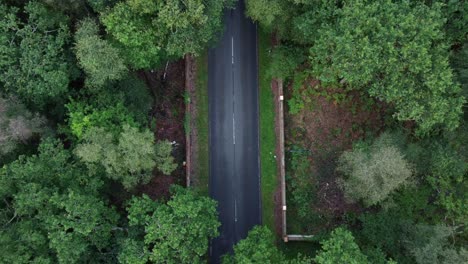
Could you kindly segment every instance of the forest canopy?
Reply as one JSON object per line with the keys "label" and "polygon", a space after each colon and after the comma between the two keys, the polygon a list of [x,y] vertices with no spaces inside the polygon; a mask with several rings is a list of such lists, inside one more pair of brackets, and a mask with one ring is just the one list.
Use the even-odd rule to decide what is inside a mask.
{"label": "forest canopy", "polygon": [[[210,242],[221,234],[217,202],[208,196],[209,168],[209,105],[207,83],[208,50],[215,46],[223,34],[225,12],[233,7],[237,0],[2,0],[0,6],[0,263],[208,263]],[[263,224],[243,231],[231,252],[222,258],[222,263],[274,263],[295,264],[318,263],[468,263],[468,196],[468,130],[466,108],[468,92],[468,0],[245,0],[245,15],[258,24],[257,37],[260,128],[259,142],[261,166],[267,172],[260,176]],[[282,242],[279,197],[276,171],[278,163],[275,127],[277,96],[284,97],[285,153],[288,232],[311,235],[305,243]],[[204,172],[205,186],[187,179],[187,141],[194,126],[205,126],[198,131],[207,135],[196,142],[204,152],[195,151],[201,164],[191,164],[192,168]],[[194,83],[195,97],[186,90],[188,80]],[[277,94],[276,85],[282,83],[284,94]],[[189,104],[197,109],[193,112],[187,111]],[[198,119],[191,123],[189,114]]]}

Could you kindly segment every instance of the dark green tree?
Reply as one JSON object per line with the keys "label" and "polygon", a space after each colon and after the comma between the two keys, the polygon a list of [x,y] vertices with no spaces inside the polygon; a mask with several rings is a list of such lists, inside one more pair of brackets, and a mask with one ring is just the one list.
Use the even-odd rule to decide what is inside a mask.
{"label": "dark green tree", "polygon": [[88,174],[85,168],[74,162],[70,152],[63,149],[62,145],[53,140],[46,140],[39,146],[39,154],[29,157],[22,156],[16,161],[2,168],[0,172],[0,218],[2,229],[0,233],[0,253],[4,263],[77,263],[88,262],[108,250],[112,239],[112,228],[117,225],[118,216],[114,209],[110,208],[102,198],[100,193],[103,183],[99,177]]}
{"label": "dark green tree", "polygon": [[468,184],[466,177],[468,174],[468,165],[465,158],[452,148],[439,145],[434,149],[431,165],[431,174],[426,178],[435,191],[436,195],[436,203],[446,210],[447,217],[454,220],[458,223],[464,224],[468,224],[468,198],[466,194],[468,190]]}
{"label": "dark green tree", "polygon": [[275,237],[271,231],[265,226],[256,226],[249,232],[247,237],[239,242],[234,247],[234,255],[225,255],[222,262],[226,264],[243,263],[281,263],[285,261],[285,258],[281,251],[275,246]]}
{"label": "dark green tree", "polygon": [[[66,18],[59,13],[51,11],[40,3],[32,1],[25,6],[24,10],[0,4],[0,81],[3,89],[9,93],[18,95],[19,98],[38,107],[43,107],[46,103],[56,100],[67,92],[70,78],[70,68],[64,48],[68,44],[70,37]],[[22,11],[25,15],[25,20],[20,19]]]}
{"label": "dark green tree", "polygon": [[[337,228],[331,232],[330,238],[326,240],[321,242],[322,246],[322,250],[318,253],[314,259],[315,262],[319,264],[349,263],[350,264],[360,264],[371,263],[368,259],[368,257],[362,253],[359,247],[356,243],[354,238],[351,232],[343,228]],[[396,263],[390,260],[386,263]]]}
{"label": "dark green tree", "polygon": [[211,0],[207,1],[197,0],[182,1],[178,0],[169,0],[161,1],[151,0],[147,1],[139,0],[127,0],[117,4],[111,9],[102,13],[101,19],[108,33],[114,37],[122,47],[122,54],[126,56],[128,62],[136,69],[155,67],[162,62],[170,58],[182,58],[186,53],[199,54],[209,42],[216,38],[222,27],[221,21],[223,10],[228,1],[222,0]]}
{"label": "dark green tree", "polygon": [[119,256],[119,262],[124,263],[146,263],[150,261],[154,263],[203,263],[207,252],[209,240],[217,236],[220,223],[217,218],[216,202],[207,197],[196,195],[194,191],[173,186],[173,197],[165,204],[160,204],[153,201],[147,196],[133,198],[128,207],[129,226],[135,230],[131,231],[134,236],[130,236],[123,244],[123,248]]}
{"label": "dark green tree", "polygon": [[337,22],[332,24],[323,24],[317,32],[319,36],[310,50],[310,56],[313,74],[325,83],[344,86],[349,89],[366,89],[370,95],[395,106],[396,110],[395,117],[400,120],[414,120],[419,126],[419,133],[426,133],[440,125],[452,131],[459,125],[460,116],[465,99],[460,94],[460,88],[453,80],[453,75],[448,63],[448,47],[443,30],[444,20],[441,10],[441,5],[435,4],[430,7],[420,4],[413,5],[406,1],[398,2],[387,0],[372,1],[354,0],[345,3],[342,9],[336,11],[338,15]]}

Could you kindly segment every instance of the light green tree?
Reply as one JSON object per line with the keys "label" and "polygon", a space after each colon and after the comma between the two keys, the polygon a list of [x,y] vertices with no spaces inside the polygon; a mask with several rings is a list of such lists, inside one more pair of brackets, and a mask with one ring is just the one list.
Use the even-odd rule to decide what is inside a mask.
{"label": "light green tree", "polygon": [[339,158],[337,170],[345,176],[338,181],[345,193],[345,197],[352,201],[357,201],[362,200],[366,206],[375,205],[384,200],[395,190],[408,182],[413,172],[412,166],[407,162],[398,147],[388,140],[392,135],[385,133],[370,146],[362,145],[356,145],[352,151],[345,151]]}
{"label": "light green tree", "polygon": [[[203,263],[208,249],[208,244],[210,239],[218,235],[218,228],[220,224],[217,218],[216,202],[209,197],[199,196],[192,190],[184,189],[181,187],[174,187],[172,191],[174,196],[165,204],[159,204],[153,201],[147,196],[139,197],[135,197],[130,201],[128,209],[129,225],[140,232],[134,231],[135,237],[130,237],[124,242],[122,251],[119,256],[120,263],[147,263],[148,260],[154,263]],[[138,234],[142,234],[143,238],[139,238]]]}
{"label": "light green tree", "polygon": [[124,77],[127,70],[123,60],[119,54],[119,50],[103,39],[99,35],[99,28],[95,21],[90,18],[85,18],[79,23],[77,32],[75,34],[75,52],[79,63],[89,78],[86,79],[88,86],[96,88],[96,87],[100,87],[108,81],[113,81],[118,80]]}
{"label": "light green tree", "polygon": [[69,134],[81,140],[86,130],[92,127],[100,127],[110,132],[116,137],[122,132],[122,125],[126,124],[135,127],[148,127],[148,115],[152,105],[152,98],[145,83],[133,75],[129,75],[117,83],[110,84],[108,83],[99,89],[85,89],[81,96],[70,100],[65,106],[68,111],[68,120]]}
{"label": "light green tree", "polygon": [[177,167],[171,154],[172,148],[169,142],[165,141],[154,144],[154,135],[148,130],[140,131],[136,128],[124,125],[121,133],[116,137],[111,133],[102,128],[92,127],[83,135],[83,143],[80,143],[75,149],[75,153],[88,167],[92,171],[98,171],[103,168],[107,176],[112,179],[120,181],[126,189],[130,189],[139,184],[148,183],[152,176],[152,170],[156,167],[166,174],[169,174]]}
{"label": "light green tree", "polygon": [[253,20],[257,22],[266,29],[274,29],[273,25],[276,20],[279,16],[283,14],[282,2],[286,2],[283,0],[246,0],[246,15],[253,19]]}

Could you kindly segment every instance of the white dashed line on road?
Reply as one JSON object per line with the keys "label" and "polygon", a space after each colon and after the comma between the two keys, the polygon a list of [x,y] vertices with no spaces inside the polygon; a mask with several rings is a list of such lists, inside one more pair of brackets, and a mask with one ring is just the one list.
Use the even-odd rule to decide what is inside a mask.
{"label": "white dashed line on road", "polygon": [[234,209],[235,209],[234,214],[234,219],[236,223],[237,221],[237,201],[235,199],[234,203],[235,202],[234,206],[235,204]]}
{"label": "white dashed line on road", "polygon": [[233,120],[233,142],[234,146],[236,144],[235,129],[235,117],[233,112],[232,122]]}
{"label": "white dashed line on road", "polygon": [[231,41],[232,53],[231,52],[232,58],[232,64],[234,64],[234,37],[231,37]]}

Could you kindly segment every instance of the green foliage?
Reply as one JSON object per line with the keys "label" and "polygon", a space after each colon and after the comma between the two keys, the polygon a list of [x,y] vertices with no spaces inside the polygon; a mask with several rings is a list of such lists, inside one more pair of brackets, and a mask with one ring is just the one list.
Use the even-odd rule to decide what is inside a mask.
{"label": "green foliage", "polygon": [[114,5],[119,1],[117,0],[86,0],[87,2],[95,12],[101,12],[105,11],[106,8],[109,8]]}
{"label": "green foliage", "polygon": [[[416,263],[421,264],[444,263],[466,263],[468,260],[466,249],[461,249],[460,253],[454,248],[450,246],[448,238],[452,235],[454,231],[452,228],[440,225],[435,226],[421,225],[417,225],[415,226],[411,226],[407,232],[406,239],[406,249],[415,259]],[[458,261],[460,262],[453,262]]]}
{"label": "green foliage", "polygon": [[466,99],[468,96],[468,41],[466,41],[462,47],[458,50],[453,52],[451,59],[451,64],[453,69],[456,74],[457,79],[459,83],[460,83],[462,88],[462,92]]}
{"label": "green foliage", "polygon": [[86,5],[85,7],[86,0],[39,0],[44,3],[48,5],[52,8],[56,9],[62,12],[74,14],[78,14],[82,15],[86,10]]}
{"label": "green foliage", "polygon": [[232,256],[228,255],[224,257],[223,262],[224,263],[280,263],[284,261],[284,255],[278,249],[275,244],[275,237],[268,227],[264,226],[256,226],[249,232],[247,238],[242,240],[234,246],[234,255]]}
{"label": "green foliage", "polygon": [[114,37],[122,46],[122,53],[133,67],[137,69],[154,67],[170,58],[182,58],[186,53],[199,54],[210,41],[214,39],[222,28],[222,13],[227,1],[211,0],[207,1],[197,0],[182,1],[178,0],[162,1],[152,0],[148,1],[134,0],[127,0],[118,4],[102,14],[101,19],[108,33]]}
{"label": "green foliage", "polygon": [[98,34],[99,30],[98,26],[95,21],[89,18],[86,18],[79,23],[77,31],[75,35],[75,50],[79,65],[82,67],[88,76],[87,83],[90,87],[100,87],[108,81],[113,81],[118,80],[124,77],[127,69],[122,58],[120,57],[118,49],[110,45],[107,41],[102,39]]}
{"label": "green foliage", "polygon": [[303,4],[304,7],[296,9],[295,13],[288,15],[292,18],[286,23],[289,24],[289,34],[282,33],[286,37],[301,45],[313,45],[314,43],[320,36],[317,32],[325,23],[333,23],[337,18],[337,11],[340,7],[340,0],[318,0],[320,1],[313,0],[291,0],[296,4]]}
{"label": "green foliage", "polygon": [[347,198],[353,201],[357,201],[362,200],[366,206],[378,204],[387,198],[389,194],[408,182],[413,172],[412,166],[406,161],[403,155],[397,146],[393,145],[390,134],[383,134],[371,145],[357,146],[351,151],[346,151],[340,156],[337,170],[347,176],[340,180],[340,184],[344,190]]}
{"label": "green foliage", "polygon": [[80,263],[92,261],[96,256],[106,251],[110,244],[112,228],[116,225],[118,217],[115,211],[107,206],[99,196],[102,182],[97,175],[91,176],[80,166],[73,161],[69,151],[63,149],[62,145],[52,140],[46,140],[39,146],[39,154],[29,157],[22,156],[16,161],[2,168],[0,172],[0,221],[3,229],[0,235],[0,253],[5,263]]}
{"label": "green foliage", "polygon": [[283,253],[275,246],[275,236],[269,228],[265,226],[256,226],[251,230],[249,232],[247,238],[240,241],[234,246],[234,255],[225,255],[222,259],[222,263],[227,264],[238,264],[259,263],[263,263],[267,264],[271,263],[294,264],[302,264],[311,263],[311,260],[300,255],[295,258],[290,260],[286,259]]}
{"label": "green foliage", "polygon": [[264,28],[270,30],[273,28],[273,23],[276,19],[282,12],[281,0],[246,0],[246,15],[250,17],[254,21],[258,22]]}
{"label": "green foliage", "polygon": [[468,208],[468,198],[466,194],[468,190],[468,183],[466,180],[468,170],[468,166],[464,158],[451,148],[440,146],[434,151],[431,164],[431,174],[427,179],[437,194],[437,198],[436,203],[446,210],[449,217],[460,223],[467,224]]}
{"label": "green foliage", "polygon": [[453,80],[453,75],[448,64],[448,49],[443,31],[444,19],[438,3],[430,7],[420,4],[411,5],[408,1],[396,2],[388,0],[371,1],[355,0],[346,3],[342,9],[336,10],[338,15],[335,23],[323,22],[317,33],[318,37],[310,51],[313,74],[325,83],[332,84],[340,83],[349,89],[366,89],[370,95],[394,105],[397,111],[395,115],[398,120],[415,120],[419,126],[419,133],[423,134],[440,125],[451,131],[458,126],[460,116],[465,99],[460,94],[460,88]]}
{"label": "green foliage", "polygon": [[306,87],[308,88],[304,89],[303,84],[306,80],[308,76],[307,74],[303,73],[295,73],[293,79],[293,87],[292,98],[288,100],[288,109],[290,114],[295,114],[299,113],[302,109],[304,109],[306,103],[310,103],[311,101],[311,94],[308,93],[313,93],[313,88],[311,89],[306,89],[312,87]]}
{"label": "green foliage", "polygon": [[156,149],[153,143],[154,137],[150,131],[146,130],[141,132],[136,128],[124,125],[120,134],[115,138],[112,133],[102,128],[92,127],[85,132],[83,136],[83,143],[79,144],[75,149],[75,153],[88,167],[92,171],[98,171],[103,168],[109,178],[120,181],[126,189],[130,189],[139,184],[146,183],[151,179],[153,168],[157,166],[164,174],[169,174],[178,166],[173,163],[173,158],[170,154],[170,143],[166,142],[162,142],[158,143]]}
{"label": "green foliage", "polygon": [[318,253],[314,259],[315,262],[319,264],[333,264],[338,263],[361,264],[370,263],[365,255],[361,251],[356,243],[352,233],[347,230],[343,228],[338,228],[331,232],[330,238],[322,242],[322,250]]}
{"label": "green foliage", "polygon": [[[291,21],[300,11],[303,6],[301,2],[305,2],[300,0],[246,0],[246,15],[250,17],[253,21],[258,22],[261,28],[267,32],[274,32],[279,36],[285,36],[292,37],[292,25]],[[316,3],[315,4],[303,9],[308,9],[314,6]]]}
{"label": "green foliage", "polygon": [[93,127],[102,127],[108,131],[112,131],[112,135],[118,135],[122,130],[122,125],[126,124],[133,127],[138,127],[138,123],[136,123],[133,117],[122,103],[118,103],[113,105],[110,105],[105,108],[97,108],[91,105],[88,105],[82,102],[76,101],[72,101],[66,105],[69,112],[69,117],[68,121],[72,134],[81,140],[86,132]]}
{"label": "green foliage", "polygon": [[[43,107],[46,103],[57,100],[68,91],[70,68],[64,49],[70,38],[66,19],[59,14],[51,11],[41,4],[33,1],[27,4],[22,11],[16,8],[0,4],[0,81],[5,91],[18,95],[21,99],[38,107]],[[20,18],[23,11],[26,17],[24,21]]]}
{"label": "green foliage", "polygon": [[156,143],[155,157],[155,161],[157,165],[158,169],[166,175],[170,175],[177,167],[177,163],[174,163],[174,159],[172,155],[172,143],[166,140],[164,140]]}
{"label": "green foliage", "polygon": [[272,55],[272,61],[268,70],[268,74],[273,78],[280,78],[284,80],[292,76],[296,68],[305,60],[305,56],[301,53],[303,53],[301,49],[287,46],[280,46],[273,49]]}
{"label": "green foliage", "polygon": [[447,18],[446,27],[447,36],[450,37],[453,42],[458,43],[463,43],[463,41],[467,40],[468,32],[468,2],[463,0],[447,0],[443,1],[446,4],[444,10],[446,14],[445,14]]}
{"label": "green foliage", "polygon": [[313,175],[311,163],[307,156],[297,154],[293,154],[291,164],[292,173],[292,177],[294,178],[288,186],[291,190],[293,202],[298,211],[299,217],[304,219],[311,216],[312,204],[315,198],[314,194],[317,190],[317,186],[313,182],[317,180]]}
{"label": "green foliage", "polygon": [[[134,234],[143,234],[143,240],[136,235],[127,239],[124,244],[124,249],[119,255],[119,259],[121,263],[145,263],[149,260],[154,263],[202,263],[207,252],[209,240],[217,236],[220,224],[217,218],[216,201],[204,196],[197,196],[194,191],[177,187],[173,187],[173,197],[165,204],[158,204],[145,195],[142,197],[135,197],[131,200],[127,210],[129,213],[128,217],[130,226],[141,231]],[[144,240],[144,244],[138,242]]]}
{"label": "green foliage", "polygon": [[366,248],[376,248],[381,250],[400,263],[411,263],[411,260],[408,256],[404,255],[404,249],[405,243],[403,240],[403,234],[406,229],[404,228],[407,223],[401,219],[396,210],[390,210],[388,211],[383,211],[376,213],[366,213],[359,217],[362,224],[362,229],[358,234],[362,245],[366,245]]}
{"label": "green foliage", "polygon": [[148,114],[152,105],[152,99],[144,82],[136,77],[130,76],[114,85],[107,85],[96,91],[89,94],[85,94],[77,100],[73,100],[65,106],[68,110],[68,123],[71,134],[79,139],[81,139],[84,132],[91,127],[102,127],[116,135],[120,133],[123,125],[127,124],[133,127],[146,127],[148,123]]}

